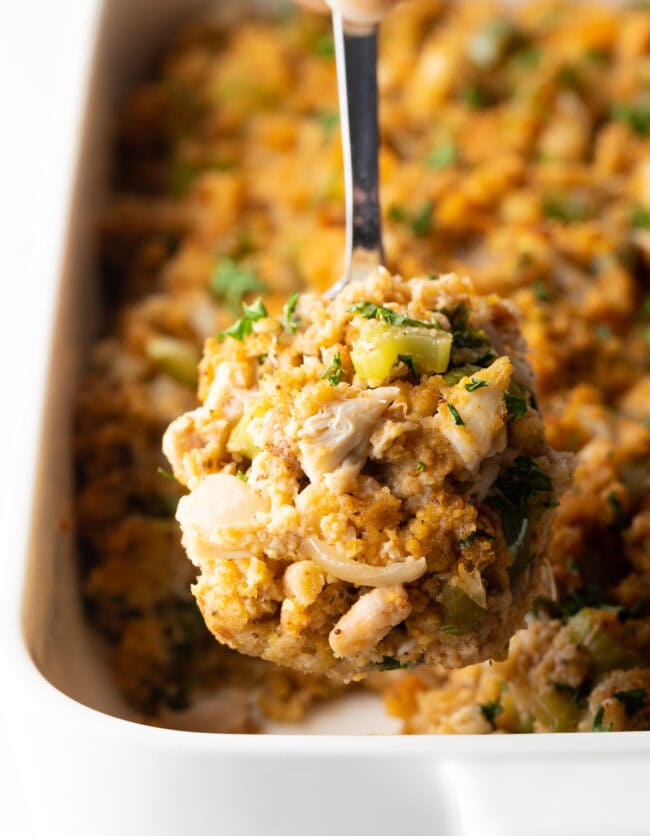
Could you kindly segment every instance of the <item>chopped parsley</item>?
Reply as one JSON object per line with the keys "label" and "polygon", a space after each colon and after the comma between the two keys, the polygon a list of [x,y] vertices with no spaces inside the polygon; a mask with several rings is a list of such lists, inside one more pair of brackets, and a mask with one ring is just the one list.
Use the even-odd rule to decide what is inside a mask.
{"label": "chopped parsley", "polygon": [[248,480],[248,476],[247,474],[243,472],[238,470],[236,474],[237,478],[241,480],[242,482],[246,483]]}
{"label": "chopped parsley", "polygon": [[268,317],[268,312],[260,297],[249,307],[246,303],[242,303],[243,316],[227,329],[217,335],[217,339],[221,341],[226,337],[230,337],[241,342],[244,338],[252,333],[252,329],[253,323],[261,319]]}
{"label": "chopped parsley", "polygon": [[163,467],[159,466],[157,469],[157,473],[161,476],[169,480],[177,482],[177,480],[173,473]]}
{"label": "chopped parsley", "polygon": [[330,365],[326,371],[322,376],[321,379],[327,379],[331,386],[335,386],[340,383],[343,372],[340,352],[336,352],[333,357]]}
{"label": "chopped parsley", "polygon": [[630,220],[631,225],[636,228],[646,229],[650,228],[650,211],[644,207],[640,206],[635,206],[632,210]]}
{"label": "chopped parsley", "polygon": [[[452,309],[444,308],[441,311],[447,318],[451,324],[454,348],[481,348],[489,344],[485,333],[469,325],[469,320],[471,313],[471,309],[465,302],[461,302]],[[490,352],[492,359],[494,355]]]}
{"label": "chopped parsley", "polygon": [[593,720],[592,731],[595,732],[609,732],[613,731],[613,725],[611,722],[606,728],[603,724],[604,712],[604,708],[601,704],[596,712]]}
{"label": "chopped parsley", "polygon": [[426,470],[426,464],[422,461],[418,461],[417,465],[416,466],[416,470],[418,473],[423,472]]}
{"label": "chopped parsley", "polygon": [[473,110],[478,110],[489,107],[494,102],[493,97],[489,95],[485,88],[476,83],[471,83],[460,90],[460,100],[469,108]]}
{"label": "chopped parsley", "polygon": [[426,164],[429,168],[436,169],[447,167],[454,164],[458,160],[458,155],[456,147],[452,142],[448,141],[439,144],[429,153],[425,159]]}
{"label": "chopped parsley", "polygon": [[329,134],[339,125],[339,114],[335,111],[324,110],[326,111],[320,111],[314,115],[315,117],[325,133]]}
{"label": "chopped parsley", "polygon": [[503,713],[503,707],[501,704],[500,700],[491,700],[484,704],[479,704],[479,708],[484,717],[494,731],[497,728],[495,723],[496,717]]}
{"label": "chopped parsley", "polygon": [[607,500],[612,510],[613,523],[617,529],[621,530],[625,528],[629,525],[629,518],[622,506],[620,499],[614,491],[610,491],[607,495]]}
{"label": "chopped parsley", "polygon": [[539,280],[532,285],[533,292],[537,300],[541,302],[546,303],[550,302],[552,299],[551,295],[546,285],[543,281]]}
{"label": "chopped parsley", "polygon": [[295,333],[300,322],[299,317],[295,316],[295,312],[300,293],[296,292],[292,292],[288,298],[283,308],[281,323],[283,328],[287,333],[291,334]]}
{"label": "chopped parsley", "polygon": [[233,314],[237,314],[245,294],[253,292],[265,292],[269,289],[259,278],[254,268],[246,268],[239,265],[231,258],[222,258],[217,266],[210,280],[209,287],[212,294],[218,299],[224,302]]}
{"label": "chopped parsley", "polygon": [[611,115],[613,119],[624,123],[635,133],[640,137],[646,137],[650,132],[650,102],[639,102],[635,103],[618,103],[613,106],[611,110]]}
{"label": "chopped parsley", "polygon": [[437,281],[441,278],[439,274],[428,273],[430,274],[427,274],[427,278],[431,281]]}
{"label": "chopped parsley", "polygon": [[441,326],[437,321],[431,322],[426,322],[415,320],[400,314],[386,307],[366,301],[362,301],[354,304],[347,311],[351,313],[357,313],[362,317],[369,320],[375,319],[393,326],[406,326],[421,327],[440,330]]}
{"label": "chopped parsley", "polygon": [[583,200],[574,197],[555,195],[549,195],[544,199],[542,207],[543,213],[546,218],[550,220],[556,220],[565,224],[569,224],[581,222],[586,220],[588,216],[587,208]]}
{"label": "chopped parsley", "polygon": [[458,541],[458,547],[462,550],[466,549],[472,546],[479,538],[491,540],[495,540],[494,536],[481,529],[478,529],[462,540]]}
{"label": "chopped parsley", "polygon": [[566,693],[571,696],[575,705],[579,709],[585,709],[588,705],[588,696],[591,689],[590,681],[586,680],[576,687],[566,683],[555,683],[555,687],[558,691]]}
{"label": "chopped parsley", "polygon": [[406,224],[411,230],[416,237],[425,237],[431,232],[433,223],[433,204],[430,202],[425,202],[419,210],[414,213],[407,212],[403,207],[397,206],[392,206],[388,211],[388,217],[392,220],[397,222]]}
{"label": "chopped parsley", "polygon": [[626,715],[630,716],[636,712],[646,704],[646,690],[642,688],[634,688],[627,690],[619,691],[615,692],[613,696],[617,700],[623,705]]}
{"label": "chopped parsley", "polygon": [[458,426],[463,426],[466,424],[462,418],[454,405],[448,402],[447,405],[450,413],[454,422]]}
{"label": "chopped parsley", "polygon": [[458,384],[460,380],[480,370],[480,366],[470,364],[466,364],[455,368],[443,375],[443,381],[449,386]]}
{"label": "chopped parsley", "polygon": [[470,383],[465,384],[465,389],[469,392],[473,392],[479,389],[489,386],[489,382],[481,379],[477,379],[472,376]]}
{"label": "chopped parsley", "polygon": [[398,354],[397,361],[395,365],[404,364],[414,376],[418,379],[419,375],[415,366],[413,359],[411,355],[406,355]]}
{"label": "chopped parsley", "polygon": [[504,393],[504,398],[509,419],[512,422],[516,421],[525,416],[528,410],[528,406],[525,397],[507,390]]}
{"label": "chopped parsley", "polygon": [[410,662],[400,663],[396,657],[390,656],[384,656],[382,661],[375,666],[381,671],[389,671],[402,669],[406,669],[412,667],[413,663]]}
{"label": "chopped parsley", "polygon": [[319,57],[327,59],[332,59],[335,55],[335,48],[333,35],[330,33],[326,33],[318,38],[314,46],[314,54]]}

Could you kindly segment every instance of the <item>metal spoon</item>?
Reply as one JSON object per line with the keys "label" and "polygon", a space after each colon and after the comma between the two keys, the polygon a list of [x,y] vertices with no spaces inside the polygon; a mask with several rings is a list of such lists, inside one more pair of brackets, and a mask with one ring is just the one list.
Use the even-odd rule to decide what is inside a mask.
{"label": "metal spoon", "polygon": [[341,131],[343,151],[346,209],[346,247],[343,277],[326,293],[329,298],[336,296],[349,282],[363,279],[384,261],[382,241],[379,190],[378,154],[379,146],[377,78],[377,44],[379,25],[375,23],[361,25],[345,19],[341,12],[332,11],[338,83]]}

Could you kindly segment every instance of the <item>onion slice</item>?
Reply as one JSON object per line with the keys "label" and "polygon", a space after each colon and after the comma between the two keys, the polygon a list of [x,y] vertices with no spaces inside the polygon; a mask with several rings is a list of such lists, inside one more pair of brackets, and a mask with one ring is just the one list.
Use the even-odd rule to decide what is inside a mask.
{"label": "onion slice", "polygon": [[340,580],[360,586],[380,587],[406,583],[414,581],[423,575],[426,570],[426,561],[423,557],[413,561],[403,562],[385,566],[374,566],[345,558],[334,548],[314,537],[307,537],[303,542],[305,552],[319,568]]}

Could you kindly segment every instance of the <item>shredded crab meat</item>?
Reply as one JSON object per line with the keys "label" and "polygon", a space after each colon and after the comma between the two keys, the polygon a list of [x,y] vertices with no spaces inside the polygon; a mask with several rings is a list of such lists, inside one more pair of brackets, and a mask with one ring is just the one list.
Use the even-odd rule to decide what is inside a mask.
{"label": "shredded crab meat", "polygon": [[[494,361],[490,367],[464,378],[446,392],[447,405],[442,404],[434,420],[437,428],[449,441],[463,467],[470,471],[476,471],[483,460],[503,451],[506,445],[507,437],[504,418],[506,410],[504,399],[504,393],[510,382],[512,366],[508,357],[503,356]],[[488,385],[469,391],[465,388],[471,380],[484,381]]]}
{"label": "shredded crab meat", "polygon": [[338,621],[329,635],[329,644],[335,654],[340,657],[347,657],[373,650],[377,644],[390,630],[408,617],[412,608],[407,594],[402,585],[393,585],[364,593]]}
{"label": "shredded crab meat", "polygon": [[362,393],[356,397],[332,402],[306,420],[298,436],[303,470],[314,484],[328,476],[327,486],[337,492],[343,492],[362,469],[368,456],[369,439],[378,419],[400,392],[398,387],[382,387]]}

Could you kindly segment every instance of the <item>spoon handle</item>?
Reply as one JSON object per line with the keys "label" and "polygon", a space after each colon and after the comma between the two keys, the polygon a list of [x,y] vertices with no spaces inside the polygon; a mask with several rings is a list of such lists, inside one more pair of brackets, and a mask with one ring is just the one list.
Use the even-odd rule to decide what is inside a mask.
{"label": "spoon handle", "polygon": [[346,206],[346,245],[344,275],[331,290],[329,295],[333,296],[351,281],[363,278],[384,261],[381,233],[381,218],[379,200],[378,150],[379,146],[377,88],[377,51],[378,25],[374,24],[362,28],[349,25],[339,11],[333,11],[333,20],[337,68],[341,130],[343,150]]}

